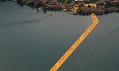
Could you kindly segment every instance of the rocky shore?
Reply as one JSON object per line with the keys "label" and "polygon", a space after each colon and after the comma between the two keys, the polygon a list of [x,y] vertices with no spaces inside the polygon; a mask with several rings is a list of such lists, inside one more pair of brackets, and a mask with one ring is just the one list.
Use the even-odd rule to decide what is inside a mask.
{"label": "rocky shore", "polygon": [[100,0],[96,1],[98,0],[93,1],[85,0],[86,1],[80,0],[13,0],[16,2],[22,7],[22,6],[26,5],[32,8],[36,8],[37,11],[41,11],[39,10],[44,11],[64,11],[70,13],[84,15],[88,15],[92,13],[94,13],[98,15],[106,14],[110,13],[115,12],[119,13],[119,0],[115,0],[99,1]]}

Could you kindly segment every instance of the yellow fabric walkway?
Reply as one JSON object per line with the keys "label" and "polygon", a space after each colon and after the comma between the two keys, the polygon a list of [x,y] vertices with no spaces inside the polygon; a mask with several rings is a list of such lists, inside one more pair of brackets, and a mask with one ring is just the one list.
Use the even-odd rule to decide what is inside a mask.
{"label": "yellow fabric walkway", "polygon": [[58,61],[59,62],[55,62],[57,63],[49,70],[52,71],[57,71],[59,68],[66,60],[73,52],[81,43],[88,35],[95,27],[98,23],[99,22],[95,14],[91,14],[91,16],[94,22],[88,27],[88,28],[77,40],[69,49]]}

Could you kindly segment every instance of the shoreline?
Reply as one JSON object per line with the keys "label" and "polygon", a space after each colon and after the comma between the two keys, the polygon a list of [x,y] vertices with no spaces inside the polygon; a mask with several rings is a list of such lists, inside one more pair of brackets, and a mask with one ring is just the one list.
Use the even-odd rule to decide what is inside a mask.
{"label": "shoreline", "polygon": [[[93,13],[97,15],[100,15],[112,13],[116,12],[114,13],[119,13],[119,1],[102,1],[88,2],[78,1],[74,1],[67,3],[69,2],[64,2],[64,3],[60,1],[54,0],[48,1],[50,0],[8,0],[9,1],[13,1],[20,5],[22,7],[25,5],[30,6],[28,7],[35,8],[38,12],[40,11],[44,11],[45,14],[47,11],[61,11],[72,14],[77,15],[89,15]],[[2,0],[5,1],[6,1],[6,0]]]}

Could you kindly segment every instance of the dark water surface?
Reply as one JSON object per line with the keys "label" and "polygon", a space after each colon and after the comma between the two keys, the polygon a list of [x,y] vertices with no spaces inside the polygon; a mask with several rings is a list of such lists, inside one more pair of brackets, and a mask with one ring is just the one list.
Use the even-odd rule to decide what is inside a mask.
{"label": "dark water surface", "polygon": [[[49,12],[45,14],[44,13],[40,11],[38,12],[34,9],[32,9],[26,6],[22,7],[13,2],[6,2],[4,3],[0,2],[0,71],[48,71],[67,50],[88,27],[92,22],[92,20],[90,16],[76,16],[62,12]],[[98,16],[100,22],[84,41],[68,59],[61,67],[58,71],[119,71],[119,21],[118,23],[119,18],[119,14],[115,13],[113,13],[108,15]]]}

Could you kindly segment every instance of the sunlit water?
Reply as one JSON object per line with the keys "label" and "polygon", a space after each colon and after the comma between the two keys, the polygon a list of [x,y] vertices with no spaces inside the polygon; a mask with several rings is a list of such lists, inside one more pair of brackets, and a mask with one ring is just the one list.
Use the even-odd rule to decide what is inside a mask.
{"label": "sunlit water", "polygon": [[[88,27],[93,21],[92,20],[90,16],[77,16],[70,14],[62,12],[48,12],[45,14],[41,11],[38,12],[34,9],[32,9],[26,6],[22,7],[21,7],[14,2],[6,2],[4,3],[0,3],[0,71],[48,71],[68,49],[77,39]],[[119,21],[118,23],[119,18],[119,14],[118,13],[114,13],[110,14],[101,16],[97,16],[100,22],[84,41],[75,51],[68,59],[60,68],[59,71],[119,71],[119,38],[118,40],[119,34]]]}

